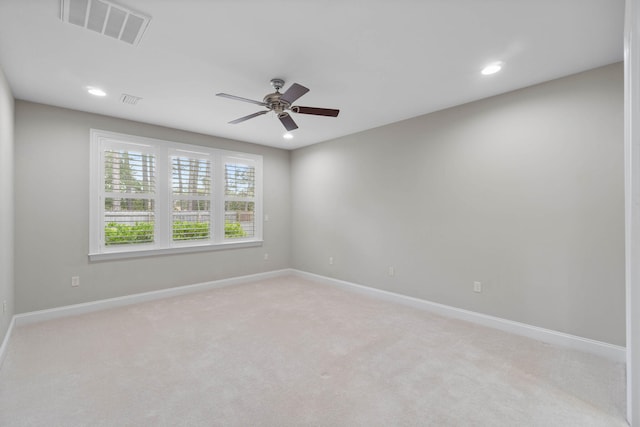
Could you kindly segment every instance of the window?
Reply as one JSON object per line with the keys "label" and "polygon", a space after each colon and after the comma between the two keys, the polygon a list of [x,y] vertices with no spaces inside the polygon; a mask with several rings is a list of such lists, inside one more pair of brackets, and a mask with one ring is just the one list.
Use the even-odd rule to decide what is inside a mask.
{"label": "window", "polygon": [[91,158],[90,259],[95,260],[169,253],[221,249],[233,247],[261,245],[261,178],[262,160],[261,156],[119,134],[98,130],[91,130]]}
{"label": "window", "polygon": [[156,195],[155,180],[155,155],[142,147],[128,146],[107,147],[104,152],[104,198],[104,242],[106,246],[112,246],[146,243],[154,242],[155,204]]}
{"label": "window", "polygon": [[175,152],[171,157],[171,194],[172,238],[173,242],[184,242],[202,240],[208,240],[211,234],[211,162],[209,158],[198,156],[194,153]]}
{"label": "window", "polygon": [[255,167],[240,159],[229,158],[225,163],[225,194],[224,198],[225,208],[225,237],[232,239],[246,237],[253,237],[255,233]]}

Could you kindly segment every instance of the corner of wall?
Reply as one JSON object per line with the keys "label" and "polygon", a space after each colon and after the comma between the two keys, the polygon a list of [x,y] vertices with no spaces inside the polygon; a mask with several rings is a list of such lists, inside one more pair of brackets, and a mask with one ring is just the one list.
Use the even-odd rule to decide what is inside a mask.
{"label": "corner of wall", "polygon": [[[14,194],[14,147],[15,101],[3,70],[0,65],[0,199],[4,201],[0,205],[0,341],[4,350],[12,322],[15,304],[14,255],[14,207],[15,203]],[[3,352],[0,352],[0,364],[2,360],[1,357]]]}

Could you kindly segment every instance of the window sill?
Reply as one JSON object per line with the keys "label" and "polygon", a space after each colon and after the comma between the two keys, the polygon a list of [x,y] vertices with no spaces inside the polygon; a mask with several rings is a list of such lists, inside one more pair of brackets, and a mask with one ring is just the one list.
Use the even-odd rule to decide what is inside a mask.
{"label": "window sill", "polygon": [[227,243],[177,247],[158,249],[138,250],[122,252],[116,252],[94,253],[88,255],[90,262],[146,257],[179,254],[235,249],[262,246],[263,240],[252,240],[254,241],[231,242]]}

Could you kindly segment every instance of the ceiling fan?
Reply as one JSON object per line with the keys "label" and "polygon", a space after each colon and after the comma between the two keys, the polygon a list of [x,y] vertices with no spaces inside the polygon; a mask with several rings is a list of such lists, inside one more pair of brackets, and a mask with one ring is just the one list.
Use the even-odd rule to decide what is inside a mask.
{"label": "ceiling fan", "polygon": [[260,111],[237,119],[229,122],[231,124],[237,124],[272,111],[276,113],[277,116],[287,131],[296,130],[298,126],[290,115],[289,111],[296,113],[333,117],[337,117],[339,113],[339,109],[331,109],[312,107],[296,106],[290,105],[309,91],[309,89],[296,83],[293,84],[283,93],[278,92],[286,83],[281,79],[275,78],[270,81],[276,92],[268,94],[264,97],[262,102],[232,95],[224,93],[217,93],[216,95],[222,97],[251,103],[266,107],[267,110]]}

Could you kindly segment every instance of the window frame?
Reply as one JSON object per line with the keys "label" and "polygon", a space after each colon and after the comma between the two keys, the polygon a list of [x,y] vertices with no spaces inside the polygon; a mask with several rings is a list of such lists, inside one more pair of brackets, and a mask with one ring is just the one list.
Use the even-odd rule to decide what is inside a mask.
{"label": "window frame", "polygon": [[[183,253],[223,250],[237,248],[261,246],[263,226],[263,190],[262,175],[263,157],[259,155],[131,135],[96,129],[90,129],[90,159],[89,256],[90,261],[95,261]],[[107,149],[117,147],[121,149],[128,146],[138,148],[155,155],[155,184],[154,241],[149,243],[126,245],[105,245],[104,236],[105,190],[104,185],[105,167],[104,154]],[[193,154],[197,156],[210,159],[211,174],[210,195],[208,199],[210,206],[209,239],[173,241],[173,201],[176,197],[172,191],[172,167],[171,158],[177,153]],[[254,236],[225,238],[225,167],[228,159],[240,159],[255,168],[254,197]]]}

